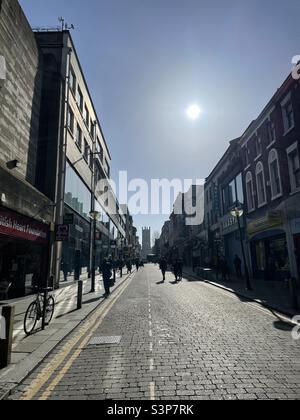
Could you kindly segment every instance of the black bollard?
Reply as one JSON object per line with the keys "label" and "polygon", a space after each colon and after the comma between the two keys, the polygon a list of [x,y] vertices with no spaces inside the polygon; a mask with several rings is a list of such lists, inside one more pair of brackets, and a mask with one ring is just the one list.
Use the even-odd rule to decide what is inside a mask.
{"label": "black bollard", "polygon": [[82,304],[83,288],[83,281],[81,280],[78,281],[78,285],[77,302],[77,310],[80,310],[82,308]]}
{"label": "black bollard", "polygon": [[0,317],[0,329],[1,327],[0,334],[0,369],[7,367],[11,362],[11,356],[13,336],[13,329],[15,310],[15,306],[4,306],[2,309],[2,314]]}

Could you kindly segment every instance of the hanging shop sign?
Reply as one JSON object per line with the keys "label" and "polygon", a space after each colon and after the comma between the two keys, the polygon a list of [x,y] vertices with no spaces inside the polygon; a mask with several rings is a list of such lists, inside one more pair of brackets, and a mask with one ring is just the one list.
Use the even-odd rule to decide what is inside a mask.
{"label": "hanging shop sign", "polygon": [[4,210],[0,209],[0,234],[1,234],[21,239],[42,243],[46,243],[48,238],[48,227],[46,224],[40,223],[26,216],[22,216],[8,210]]}

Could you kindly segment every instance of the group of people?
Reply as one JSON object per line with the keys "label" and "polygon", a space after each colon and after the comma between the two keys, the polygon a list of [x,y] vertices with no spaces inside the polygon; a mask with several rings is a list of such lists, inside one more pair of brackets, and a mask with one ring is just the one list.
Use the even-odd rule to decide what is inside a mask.
{"label": "group of people", "polygon": [[[113,284],[112,277],[115,278],[115,271],[119,268],[121,278],[123,275],[123,270],[125,266],[127,270],[127,274],[132,274],[133,264],[131,260],[127,260],[125,263],[122,259],[118,261],[112,261],[111,257],[104,259],[102,263],[99,267],[99,271],[103,276],[104,287],[105,291],[105,297],[108,297],[110,294],[110,288]],[[135,264],[136,270],[139,271],[139,268],[144,265],[139,259],[135,259]]]}
{"label": "group of people", "polygon": [[[183,272],[183,262],[181,259],[177,258],[178,259],[175,259],[172,265],[172,270],[174,274],[175,278],[175,282],[181,281],[182,280]],[[163,276],[163,281],[162,279],[163,284],[165,282],[166,272],[168,268],[168,263],[166,259],[164,258],[163,257],[160,261],[159,266]]]}

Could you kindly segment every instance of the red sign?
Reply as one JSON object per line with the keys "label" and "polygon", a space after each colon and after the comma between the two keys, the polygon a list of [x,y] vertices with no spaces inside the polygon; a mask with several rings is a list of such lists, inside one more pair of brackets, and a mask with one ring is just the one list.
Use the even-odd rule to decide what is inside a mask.
{"label": "red sign", "polygon": [[47,243],[48,231],[48,226],[44,224],[38,222],[28,217],[19,215],[13,212],[0,209],[0,234],[8,235],[14,237],[30,241],[33,241],[43,243]]}

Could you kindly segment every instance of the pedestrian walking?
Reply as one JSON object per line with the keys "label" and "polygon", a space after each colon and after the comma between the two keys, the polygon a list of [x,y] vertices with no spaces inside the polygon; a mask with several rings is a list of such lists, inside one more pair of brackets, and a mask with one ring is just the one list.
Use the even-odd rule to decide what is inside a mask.
{"label": "pedestrian walking", "polygon": [[242,277],[242,262],[238,255],[236,253],[234,260],[234,264],[236,272],[237,277],[240,278]]}
{"label": "pedestrian walking", "polygon": [[220,262],[221,268],[222,277],[222,281],[226,281],[226,280],[230,281],[230,269],[228,264],[225,258],[222,258]]}
{"label": "pedestrian walking", "polygon": [[177,258],[174,262],[173,267],[173,271],[175,278],[176,283],[178,281],[179,273],[179,261]]}
{"label": "pedestrian walking", "polygon": [[163,282],[165,281],[165,277],[167,269],[167,262],[165,258],[163,258],[160,260],[159,267],[162,273],[163,277]]}
{"label": "pedestrian walking", "polygon": [[119,261],[119,265],[118,263],[119,267],[120,276],[122,279],[123,275],[123,272],[124,262],[121,258]]}
{"label": "pedestrian walking", "polygon": [[184,260],[180,259],[178,261],[178,280],[181,281],[182,281],[183,273],[183,261]]}
{"label": "pedestrian walking", "polygon": [[138,259],[137,258],[135,265],[136,263],[136,267],[137,273],[139,271],[140,263]]}
{"label": "pedestrian walking", "polygon": [[112,273],[112,267],[111,262],[107,259],[105,258],[100,268],[101,273],[102,272],[104,285],[105,291],[105,295],[103,295],[107,298],[110,294],[111,281]]}
{"label": "pedestrian walking", "polygon": [[127,270],[127,274],[132,273],[132,264],[130,260],[128,260],[126,264]]}

